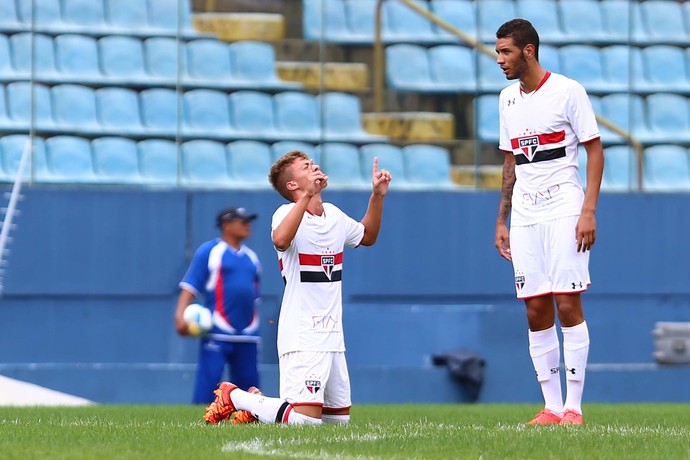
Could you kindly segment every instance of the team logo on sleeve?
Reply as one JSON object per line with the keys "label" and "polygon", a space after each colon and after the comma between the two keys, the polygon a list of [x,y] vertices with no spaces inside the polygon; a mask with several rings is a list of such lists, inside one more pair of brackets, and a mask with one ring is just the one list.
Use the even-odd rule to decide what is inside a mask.
{"label": "team logo on sleeve", "polygon": [[519,271],[516,271],[515,276],[515,285],[518,292],[519,292],[524,288],[525,282],[525,277],[523,273]]}

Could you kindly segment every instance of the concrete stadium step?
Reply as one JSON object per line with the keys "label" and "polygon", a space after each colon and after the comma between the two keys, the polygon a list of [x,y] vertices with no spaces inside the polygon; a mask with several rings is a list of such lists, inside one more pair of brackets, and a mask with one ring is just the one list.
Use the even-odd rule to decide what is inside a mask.
{"label": "concrete stadium step", "polygon": [[308,88],[320,88],[323,82],[325,89],[333,91],[364,91],[369,89],[369,74],[367,66],[361,63],[328,62],[324,64],[317,62],[280,61],[275,64],[278,75],[282,80],[300,82]]}
{"label": "concrete stadium step", "polygon": [[[482,165],[478,166],[453,166],[451,170],[451,177],[454,183],[461,185],[473,186],[476,185],[480,188],[485,189],[500,190],[502,181],[502,166],[498,165]],[[477,183],[475,185],[475,177],[478,173]]]}
{"label": "concrete stadium step", "polygon": [[368,133],[386,135],[393,140],[404,141],[449,141],[455,139],[455,122],[454,115],[450,113],[418,112],[386,112],[382,113],[364,113],[362,117],[364,128]]}
{"label": "concrete stadium step", "polygon": [[285,38],[285,19],[283,15],[272,13],[252,13],[245,12],[241,13],[198,13],[193,15],[193,25],[196,31],[215,34],[220,39],[224,41],[253,40],[272,42],[280,41]]}

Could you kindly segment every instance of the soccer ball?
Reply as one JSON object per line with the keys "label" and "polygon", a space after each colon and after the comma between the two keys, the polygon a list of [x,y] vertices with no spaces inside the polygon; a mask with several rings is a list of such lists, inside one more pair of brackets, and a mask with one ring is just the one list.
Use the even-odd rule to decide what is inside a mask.
{"label": "soccer ball", "polygon": [[185,309],[183,313],[183,320],[187,323],[190,336],[197,336],[205,334],[212,329],[212,315],[209,309],[199,304],[190,304]]}

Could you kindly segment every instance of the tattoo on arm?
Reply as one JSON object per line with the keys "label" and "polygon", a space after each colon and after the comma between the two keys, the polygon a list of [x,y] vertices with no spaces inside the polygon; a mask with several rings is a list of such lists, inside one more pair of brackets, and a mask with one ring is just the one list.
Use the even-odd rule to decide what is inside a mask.
{"label": "tattoo on arm", "polygon": [[515,163],[505,163],[503,167],[501,197],[499,208],[498,218],[501,220],[506,221],[510,212],[513,203],[511,203],[514,185],[516,180],[515,171]]}

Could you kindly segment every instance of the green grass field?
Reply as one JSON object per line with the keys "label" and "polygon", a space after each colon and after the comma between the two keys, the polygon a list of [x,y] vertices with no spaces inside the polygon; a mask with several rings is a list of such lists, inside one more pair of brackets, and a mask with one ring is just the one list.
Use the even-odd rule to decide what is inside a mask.
{"label": "green grass field", "polygon": [[523,423],[541,408],[531,405],[368,405],[353,407],[352,424],[345,426],[301,427],[257,424],[207,426],[201,420],[204,408],[197,406],[94,406],[71,408],[0,408],[0,459],[7,459],[205,459],[252,459],[256,458],[323,459],[506,459],[552,458],[563,459],[690,459],[690,404],[652,404],[618,405],[589,404],[585,406],[586,425],[580,427],[568,426],[527,427]]}

